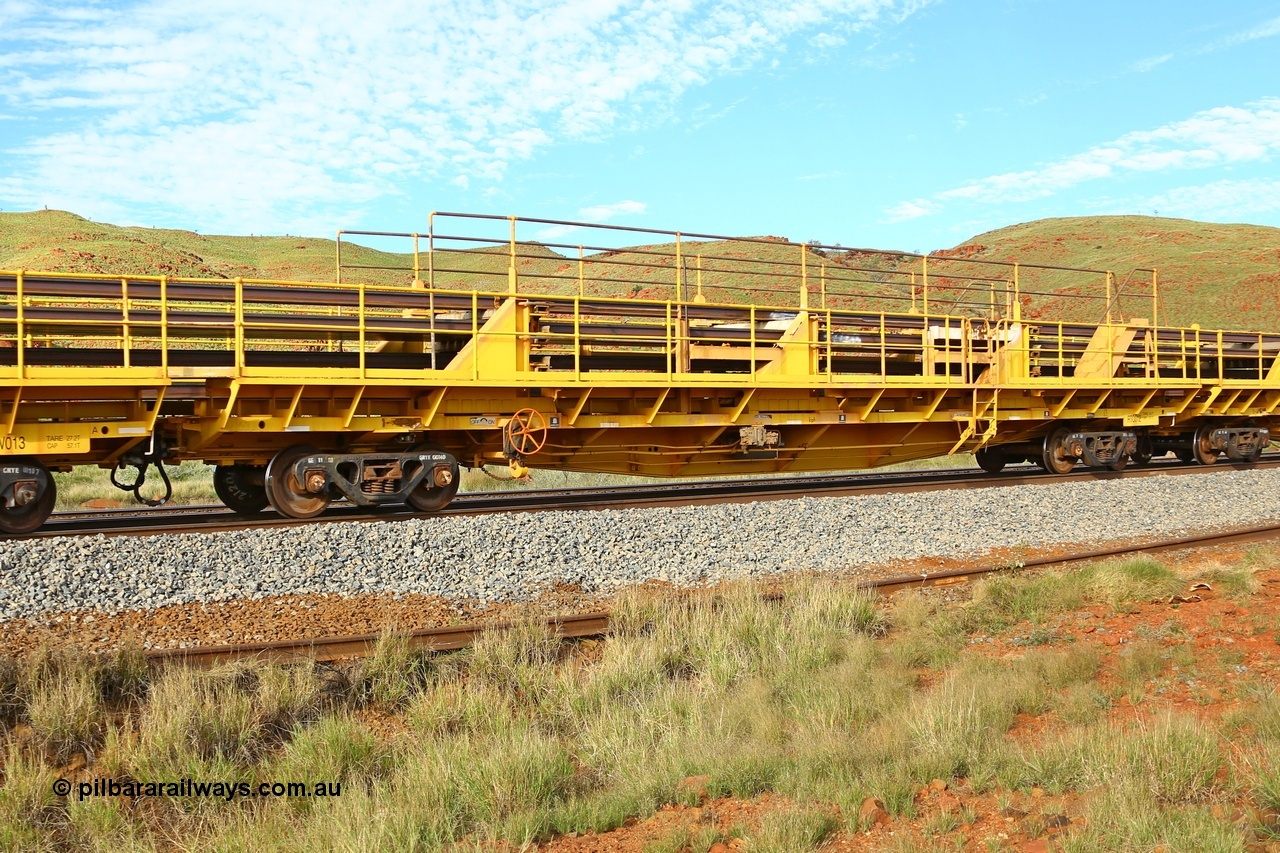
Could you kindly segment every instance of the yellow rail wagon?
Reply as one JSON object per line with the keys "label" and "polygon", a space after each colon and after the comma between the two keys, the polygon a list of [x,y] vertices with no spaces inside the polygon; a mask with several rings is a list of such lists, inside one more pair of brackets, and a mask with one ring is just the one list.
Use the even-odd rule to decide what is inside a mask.
{"label": "yellow rail wagon", "polygon": [[[1280,407],[1280,335],[1161,326],[1159,277],[1153,270],[1114,272],[983,261],[952,254],[918,255],[515,218],[439,213],[417,234],[340,232],[334,281],[304,282],[18,272],[0,272],[0,531],[19,534],[39,527],[55,504],[51,472],[89,463],[111,469],[114,483],[137,494],[148,471],[170,461],[203,460],[215,465],[215,489],[232,510],[311,517],[339,497],[358,505],[402,502],[427,512],[447,506],[459,486],[458,467],[492,464],[659,476],[856,469],[971,450],[988,471],[1025,459],[1062,473],[1079,463],[1116,469],[1171,452],[1200,463],[1255,460],[1269,444]],[[404,240],[399,254],[374,254],[363,243]]]}

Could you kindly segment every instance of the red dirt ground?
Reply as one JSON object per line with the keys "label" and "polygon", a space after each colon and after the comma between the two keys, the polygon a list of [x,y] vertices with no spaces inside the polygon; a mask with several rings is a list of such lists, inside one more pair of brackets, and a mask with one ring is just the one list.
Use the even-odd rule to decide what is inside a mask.
{"label": "red dirt ground", "polygon": [[[997,659],[1020,657],[1033,642],[1050,646],[1069,643],[1097,648],[1104,664],[1094,686],[1113,697],[1107,718],[1125,725],[1173,711],[1217,721],[1280,680],[1280,569],[1258,573],[1259,591],[1238,601],[1214,589],[1188,589],[1175,600],[1147,602],[1119,610],[1101,604],[1056,616],[1039,625],[1022,623],[999,635],[972,639],[969,649]],[[485,608],[424,597],[293,597],[105,615],[73,614],[41,622],[21,620],[0,624],[0,646],[16,651],[46,644],[105,650],[125,640],[172,646],[376,631],[390,624],[405,628],[601,608],[607,601],[571,588],[552,590],[536,603]],[[1083,825],[1085,800],[1076,795],[1052,796],[1042,790],[978,793],[962,779],[933,782],[918,791],[914,818],[893,818],[866,803],[872,826],[864,832],[837,834],[822,850],[868,853],[905,841],[965,850],[1053,851],[1055,837]],[[537,848],[550,853],[617,853],[640,850],[681,827],[715,827],[724,837],[724,847],[712,847],[713,853],[726,853],[743,845],[728,835],[735,826],[750,830],[765,814],[794,806],[785,797],[767,795],[753,800],[717,799],[692,807],[668,805],[652,816],[611,832],[555,839]],[[1123,652],[1140,644],[1155,645],[1194,662],[1195,673],[1181,671],[1175,660],[1142,685],[1123,684],[1118,674]],[[1241,551],[1222,547],[1181,553],[1165,559],[1189,574],[1238,562]],[[1031,743],[1065,725],[1052,711],[1037,716],[1019,715],[1007,737]],[[1016,553],[912,563],[915,573],[1016,561]],[[968,809],[974,819],[944,835],[930,834],[940,815]],[[1250,827],[1250,803],[1243,801],[1215,805],[1221,817]],[[945,603],[967,598],[967,587],[941,587],[926,591]],[[1249,849],[1280,853],[1280,842],[1258,838]],[[879,575],[902,574],[904,566],[879,569]],[[1275,823],[1280,829],[1280,815],[1253,815]]]}
{"label": "red dirt ground", "polygon": [[[1149,602],[1121,612],[1102,605],[1060,615],[1039,626],[1024,624],[970,647],[997,659],[1023,655],[1026,637],[1033,629],[1052,632],[1054,644],[1071,642],[1098,648],[1104,665],[1095,685],[1104,692],[1121,693],[1107,713],[1111,720],[1122,724],[1154,718],[1171,710],[1215,720],[1242,706],[1251,687],[1276,684],[1280,677],[1280,569],[1258,574],[1260,590],[1240,603],[1211,589],[1188,590],[1181,601]],[[966,851],[1005,850],[1032,853],[1055,850],[1055,838],[1083,825],[1087,796],[1054,796],[1041,789],[978,793],[963,780],[935,780],[917,792],[915,817],[894,819],[870,802],[863,807],[874,824],[864,832],[836,834],[820,849],[834,853],[873,853],[904,842]],[[751,800],[720,799],[704,801],[696,808],[670,804],[649,818],[608,833],[558,838],[537,848],[544,853],[632,853],[681,828],[716,827],[725,839],[723,847],[712,847],[712,853],[738,849],[744,844],[728,836],[733,827],[752,828],[769,812],[794,807],[786,798],[769,795]],[[1186,646],[1196,661],[1196,677],[1190,679],[1173,664],[1137,689],[1125,692],[1117,673],[1123,651],[1137,643],[1156,643],[1166,647]],[[1038,716],[1020,714],[1007,737],[1031,743],[1064,725],[1051,711]],[[1257,819],[1280,827],[1280,815],[1259,814],[1248,801],[1214,805],[1215,816],[1235,822],[1251,835]],[[958,815],[967,808],[973,815],[972,821],[942,835],[929,830],[945,812]],[[1241,554],[1221,548],[1215,554],[1183,565],[1199,569],[1232,564]],[[1249,850],[1280,853],[1280,842],[1255,834]]]}

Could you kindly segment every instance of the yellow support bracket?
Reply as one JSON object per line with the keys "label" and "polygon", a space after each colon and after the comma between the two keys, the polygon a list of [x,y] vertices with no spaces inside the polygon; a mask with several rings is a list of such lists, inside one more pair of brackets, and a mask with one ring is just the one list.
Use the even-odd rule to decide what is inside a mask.
{"label": "yellow support bracket", "polygon": [[7,434],[12,434],[15,428],[19,408],[24,387],[20,384],[14,388],[10,414],[6,431]]}
{"label": "yellow support bracket", "polygon": [[961,449],[976,432],[976,419],[970,419],[966,426],[962,430],[959,438],[947,453],[948,456],[953,455]]}
{"label": "yellow support bracket", "polygon": [[215,434],[222,431],[226,427],[237,399],[241,386],[239,380],[233,380],[229,385],[229,395],[226,403],[218,419]]}
{"label": "yellow support bracket", "polygon": [[1071,388],[1062,399],[1062,401],[1054,409],[1050,410],[1050,414],[1051,418],[1056,418],[1062,414],[1075,398],[1075,388]]}
{"label": "yellow support bracket", "polygon": [[645,412],[645,423],[651,425],[668,397],[670,390],[670,386],[662,389],[653,406]]}
{"label": "yellow support bracket", "polygon": [[565,422],[566,426],[573,426],[584,409],[587,402],[591,395],[593,388],[589,387],[583,390],[569,411],[565,416]]}
{"label": "yellow support bracket", "polygon": [[162,386],[157,391],[157,396],[154,402],[153,408],[147,421],[146,427],[148,434],[153,433],[164,400],[166,395],[167,386]]}
{"label": "yellow support bracket", "polygon": [[1136,415],[1144,411],[1159,389],[1153,389],[1148,393],[1146,394],[1140,403],[1136,406],[1131,408],[1129,414]]}
{"label": "yellow support bracket", "polygon": [[873,411],[885,393],[885,388],[881,387],[874,393],[867,404],[858,414],[859,420],[865,421]]}
{"label": "yellow support bracket", "polygon": [[731,423],[736,423],[746,409],[749,403],[755,394],[756,388],[752,387],[744,390],[741,398],[738,404],[733,411],[729,419]]}
{"label": "yellow support bracket", "polygon": [[426,410],[421,420],[423,429],[430,429],[432,424],[440,410],[443,401],[449,390],[449,386],[443,386],[434,390],[427,395],[425,407],[421,402],[421,398],[414,403],[420,408]]}
{"label": "yellow support bracket", "polygon": [[355,392],[350,406],[344,411],[342,416],[343,422],[343,429],[348,429],[362,399],[366,386],[359,386]]}
{"label": "yellow support bracket", "polygon": [[945,388],[938,391],[932,403],[928,408],[922,420],[927,420],[931,419],[947,395],[948,389]]}
{"label": "yellow support bracket", "polygon": [[287,430],[291,424],[297,410],[305,386],[299,385],[295,390],[292,396],[290,404],[283,416],[283,423],[282,428]]}

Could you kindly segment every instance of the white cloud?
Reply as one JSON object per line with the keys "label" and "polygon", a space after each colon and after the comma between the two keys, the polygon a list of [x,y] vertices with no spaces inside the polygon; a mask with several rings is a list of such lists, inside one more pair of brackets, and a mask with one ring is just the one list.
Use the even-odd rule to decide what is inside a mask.
{"label": "white cloud", "polygon": [[1280,209],[1280,180],[1261,179],[1253,180],[1226,179],[1202,185],[1177,187],[1154,196],[1103,202],[1098,207],[1117,213],[1151,212],[1166,216],[1211,220],[1243,220]]}
{"label": "white cloud", "polygon": [[1146,58],[1133,63],[1131,69],[1139,73],[1146,73],[1167,62],[1175,57],[1173,53],[1169,53],[1158,56]]}
{"label": "white cloud", "polygon": [[842,46],[846,43],[846,38],[840,35],[827,32],[823,32],[817,34],[809,39],[809,44],[819,51],[827,51]]}
{"label": "white cloud", "polygon": [[887,222],[892,223],[907,221],[936,213],[941,209],[940,205],[927,199],[920,198],[901,202],[886,210]]}
{"label": "white cloud", "polygon": [[[631,200],[625,200],[619,202],[593,205],[580,208],[578,212],[579,221],[602,224],[618,216],[625,215],[641,215],[647,212],[647,203]],[[581,232],[582,228],[576,225],[564,224],[543,226],[534,236],[538,241],[549,242],[559,241],[568,236]]]}
{"label": "white cloud", "polygon": [[426,179],[500,182],[512,165],[561,140],[591,138],[623,131],[657,113],[687,89],[780,53],[791,36],[836,23],[846,32],[902,17],[920,5],[912,0],[568,0],[553,4],[499,0],[479,6],[459,0],[400,0],[354,5],[334,0],[141,0],[114,9],[89,0],[59,7],[0,0],[5,47],[0,57],[0,106],[8,113],[42,117],[59,129],[9,150],[0,166],[0,202],[6,206],[58,204],[92,215],[138,216],[135,211],[179,213],[209,230],[327,229],[365,202],[398,194]]}
{"label": "white cloud", "polygon": [[619,215],[635,215],[644,214],[647,209],[647,203],[630,200],[626,200],[615,203],[595,205],[579,209],[579,215],[588,221],[597,222],[605,222]]}
{"label": "white cloud", "polygon": [[716,111],[711,112],[711,104],[701,104],[693,110],[689,118],[689,131],[696,131],[707,125],[725,117],[745,101],[745,97],[738,99]]}
{"label": "white cloud", "polygon": [[1280,98],[1269,98],[1242,107],[1221,107],[1200,112],[1187,119],[1148,131],[1136,131],[1075,155],[1029,170],[995,175],[937,193],[930,198],[905,201],[885,211],[894,223],[938,213],[954,202],[989,204],[1022,202],[1050,196],[1089,181],[1122,178],[1129,175],[1232,165],[1267,160],[1280,150]]}
{"label": "white cloud", "polygon": [[1247,29],[1222,38],[1207,45],[1198,52],[1203,53],[1234,46],[1256,40],[1280,35],[1280,17],[1275,17]]}

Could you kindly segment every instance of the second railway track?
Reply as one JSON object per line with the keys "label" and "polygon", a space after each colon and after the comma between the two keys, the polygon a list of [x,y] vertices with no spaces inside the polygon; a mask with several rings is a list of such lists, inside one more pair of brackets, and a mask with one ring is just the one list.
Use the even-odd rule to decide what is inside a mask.
{"label": "second railway track", "polygon": [[[1015,564],[990,562],[973,567],[857,580],[856,587],[881,595],[911,588],[923,588],[961,584],[1015,569],[1048,568],[1133,554],[1152,554],[1227,546],[1239,546],[1280,540],[1280,523],[1237,530],[1097,547],[1021,561]],[[290,640],[156,650],[149,653],[150,660],[205,666],[241,659],[257,659],[277,662],[328,661],[364,657],[372,652],[380,638],[379,633],[344,636],[315,637]],[[448,651],[468,648],[484,633],[509,630],[513,623],[476,623],[419,629],[405,635],[411,647],[432,651]],[[610,615],[606,610],[560,615],[538,620],[562,639],[602,636],[609,632]]]}

